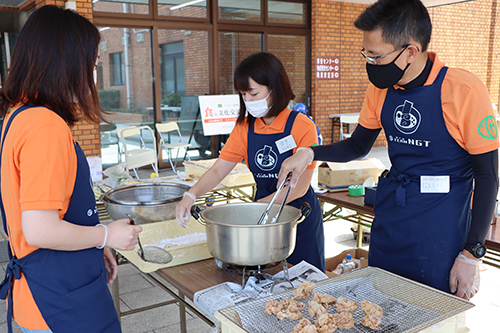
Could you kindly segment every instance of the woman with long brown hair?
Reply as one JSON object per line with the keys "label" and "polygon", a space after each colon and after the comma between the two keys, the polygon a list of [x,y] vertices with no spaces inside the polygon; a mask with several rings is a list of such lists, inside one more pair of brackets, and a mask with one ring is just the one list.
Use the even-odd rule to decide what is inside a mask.
{"label": "woman with long brown hair", "polygon": [[120,325],[107,284],[113,281],[117,273],[116,261],[107,247],[123,250],[134,249],[141,227],[129,225],[127,219],[118,220],[107,225],[100,225],[90,175],[90,170],[83,151],[72,137],[70,126],[81,120],[93,122],[103,119],[94,80],[100,36],[96,27],[77,13],[54,6],[44,6],[34,12],[26,22],[14,46],[10,73],[0,93],[0,115],[4,117],[1,135],[1,191],[0,204],[4,228],[9,237],[11,259],[6,270],[6,278],[0,287],[0,297],[8,299],[8,326],[11,333],[11,317],[19,324],[23,332],[121,332]]}

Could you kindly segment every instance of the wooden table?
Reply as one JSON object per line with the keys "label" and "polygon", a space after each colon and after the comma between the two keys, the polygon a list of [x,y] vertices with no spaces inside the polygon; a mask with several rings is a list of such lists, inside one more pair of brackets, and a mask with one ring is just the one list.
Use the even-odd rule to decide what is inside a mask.
{"label": "wooden table", "polygon": [[[337,219],[343,219],[357,224],[357,231],[358,235],[357,240],[357,247],[361,247],[363,238],[362,235],[362,226],[370,227],[373,220],[373,206],[364,204],[364,196],[353,197],[348,195],[348,191],[341,191],[339,192],[335,192],[317,193],[323,213],[323,220],[324,222]],[[344,207],[345,208],[355,211],[353,214],[341,214]],[[333,205],[332,209],[325,211],[324,202]]]}
{"label": "wooden table", "polygon": [[483,259],[483,263],[484,262],[493,266],[500,268],[500,227],[499,223],[495,217],[495,224],[492,225],[488,233],[486,238],[485,243],[488,249],[487,253]]}
{"label": "wooden table", "polygon": [[[201,319],[211,326],[216,326],[211,318],[197,309],[187,302],[186,297],[192,301],[196,292],[225,282],[242,283],[242,276],[238,274],[229,273],[217,267],[213,258],[212,258],[176,266],[165,268],[148,274],[142,273],[154,283],[171,295],[175,299],[169,301],[121,313],[120,316],[131,314],[174,303],[179,303],[181,333],[186,333],[186,307]],[[279,265],[263,272],[273,275],[282,270],[282,265]],[[171,286],[165,285],[166,282]]]}
{"label": "wooden table", "polygon": [[[370,227],[374,217],[373,210],[373,206],[364,204],[364,196],[354,197],[348,195],[348,191],[341,191],[339,192],[327,192],[322,194],[317,193],[323,212],[323,220],[328,221],[340,218],[358,224],[357,230],[358,234],[357,241],[357,247],[361,247],[363,238],[358,236],[362,234],[362,226]],[[495,224],[492,225],[485,239],[485,244],[488,249],[487,253],[483,259],[484,263],[500,268],[500,224],[495,220]],[[342,208],[346,208],[355,211],[355,214],[341,215]],[[332,209],[325,211],[324,206],[325,202],[334,205]]]}

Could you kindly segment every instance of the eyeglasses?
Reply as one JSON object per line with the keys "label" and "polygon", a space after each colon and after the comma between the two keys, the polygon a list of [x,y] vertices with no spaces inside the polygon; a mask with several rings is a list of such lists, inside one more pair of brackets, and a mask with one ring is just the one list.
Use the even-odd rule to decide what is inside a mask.
{"label": "eyeglasses", "polygon": [[374,65],[377,65],[377,60],[399,50],[402,50],[400,54],[411,44],[406,44],[401,47],[383,55],[371,57],[372,56],[368,56],[362,51],[364,50],[363,48],[360,52],[367,62]]}

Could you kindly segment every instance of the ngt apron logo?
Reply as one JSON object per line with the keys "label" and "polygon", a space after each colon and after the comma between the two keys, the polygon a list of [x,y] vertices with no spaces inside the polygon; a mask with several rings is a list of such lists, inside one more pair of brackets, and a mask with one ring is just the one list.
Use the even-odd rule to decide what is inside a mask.
{"label": "ngt apron logo", "polygon": [[266,145],[262,148],[256,152],[255,159],[255,163],[261,170],[266,171],[272,170],[276,165],[278,160],[277,154],[273,151],[271,146]]}
{"label": "ngt apron logo", "polygon": [[407,135],[415,132],[418,128],[420,124],[421,120],[421,116],[417,109],[413,108],[413,103],[407,100],[405,100],[403,105],[397,106],[394,113],[394,124],[397,129],[402,133]]}

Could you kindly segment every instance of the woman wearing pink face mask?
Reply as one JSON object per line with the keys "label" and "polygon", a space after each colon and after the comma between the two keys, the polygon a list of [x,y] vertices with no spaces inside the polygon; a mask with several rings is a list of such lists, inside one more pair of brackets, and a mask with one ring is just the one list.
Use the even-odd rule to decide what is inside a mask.
{"label": "woman wearing pink face mask", "polygon": [[[240,110],[237,122],[217,161],[184,196],[176,208],[177,221],[185,227],[189,216],[190,207],[194,204],[196,198],[211,190],[222,181],[236,165],[244,159],[253,174],[257,187],[255,202],[269,202],[276,192],[277,178],[282,162],[301,148],[317,144],[318,139],[315,125],[307,116],[291,110],[286,106],[295,98],[288,76],[281,62],[273,54],[262,52],[249,56],[240,63],[234,73],[234,86],[240,96]],[[296,246],[294,251],[287,261],[294,265],[304,260],[324,270],[324,238],[322,214],[316,195],[310,185],[315,163],[311,163],[299,179],[295,187],[291,189],[286,204],[299,208],[304,201],[310,204],[312,213],[303,222],[298,225]],[[285,190],[278,197],[275,203],[281,203]]]}

